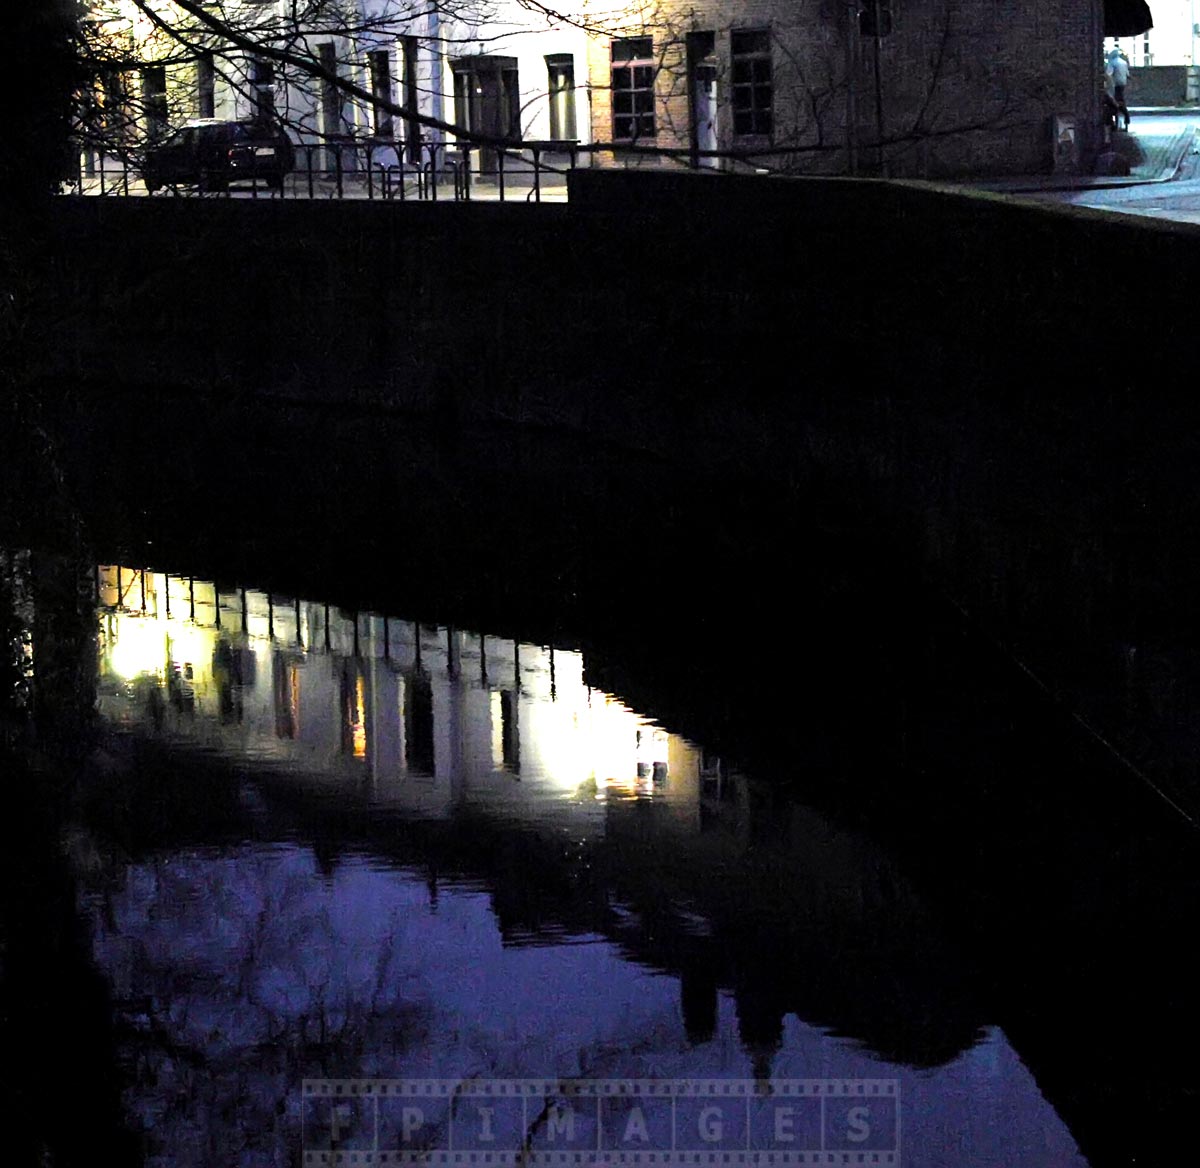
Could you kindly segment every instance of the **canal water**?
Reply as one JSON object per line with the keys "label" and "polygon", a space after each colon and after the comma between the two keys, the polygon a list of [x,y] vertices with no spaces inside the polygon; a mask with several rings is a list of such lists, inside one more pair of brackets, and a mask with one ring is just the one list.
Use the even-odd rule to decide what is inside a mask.
{"label": "canal water", "polygon": [[[580,649],[416,621],[404,613],[352,612],[318,599],[106,562],[75,570],[76,589],[92,591],[83,686],[98,717],[95,745],[78,764],[84,784],[61,835],[82,956],[102,1005],[106,1076],[131,1158],[152,1165],[391,1163],[413,1146],[470,1165],[527,1162],[566,1146],[579,1164],[653,1163],[647,1156],[691,1148],[695,1163],[741,1163],[766,1148],[801,1164],[1072,1165],[1088,1162],[998,1019],[986,976],[946,916],[866,834],[810,806],[779,774],[751,772],[605,690]],[[576,1095],[603,1089],[649,1093],[646,1110]],[[468,1105],[495,1088],[491,1110]],[[581,1124],[570,1145],[562,1115]]]}

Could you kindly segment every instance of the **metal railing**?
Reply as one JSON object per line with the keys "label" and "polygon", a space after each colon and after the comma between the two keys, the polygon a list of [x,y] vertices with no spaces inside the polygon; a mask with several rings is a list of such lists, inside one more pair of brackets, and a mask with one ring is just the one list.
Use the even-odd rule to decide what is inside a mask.
{"label": "metal railing", "polygon": [[[566,174],[577,165],[582,149],[576,141],[545,140],[516,142],[504,147],[478,147],[467,143],[386,141],[301,143],[295,147],[295,165],[279,187],[270,187],[263,176],[232,177],[217,190],[203,193],[228,197],[234,194],[257,198],[345,199],[438,201],[563,201],[566,197]],[[78,173],[64,193],[109,196],[148,196],[135,155],[80,151]],[[168,196],[201,193],[196,184],[165,184],[161,191]]]}

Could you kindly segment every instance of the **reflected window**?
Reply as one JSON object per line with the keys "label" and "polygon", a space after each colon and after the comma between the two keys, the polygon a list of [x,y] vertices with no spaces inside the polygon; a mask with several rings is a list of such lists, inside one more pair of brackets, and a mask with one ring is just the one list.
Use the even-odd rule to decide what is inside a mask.
{"label": "reflected window", "polygon": [[429,675],[422,671],[407,676],[404,691],[404,744],[405,766],[410,771],[431,775],[435,773],[434,715],[432,686]]}
{"label": "reflected window", "polygon": [[502,762],[505,768],[515,773],[520,772],[520,744],[518,710],[518,694],[508,689],[500,692]]}
{"label": "reflected window", "polygon": [[276,737],[283,739],[295,739],[299,737],[300,670],[298,663],[282,653],[276,653],[273,658],[273,688]]}
{"label": "reflected window", "polygon": [[341,700],[341,740],[343,753],[364,760],[367,754],[366,693],[366,679],[353,662],[348,661],[343,663],[340,680]]}

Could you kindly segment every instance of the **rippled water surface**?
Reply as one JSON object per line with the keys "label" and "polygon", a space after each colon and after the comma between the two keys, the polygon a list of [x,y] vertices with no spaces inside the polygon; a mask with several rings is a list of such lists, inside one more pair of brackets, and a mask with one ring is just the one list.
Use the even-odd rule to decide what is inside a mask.
{"label": "rippled water surface", "polygon": [[305,1080],[653,1079],[755,1081],[760,1091],[796,1080],[887,1080],[900,1095],[899,1128],[844,1147],[924,1165],[1063,1165],[1085,1161],[1008,1040],[979,1003],[976,973],[902,874],[870,843],[590,685],[587,661],[570,647],[537,645],[109,564],[97,570],[99,706],[109,733],[98,763],[111,821],[80,824],[69,846],[83,885],[81,908],[115,1010],[128,1116],[154,1163],[293,1164],[303,1155],[369,1150],[379,1136],[304,1101]]}

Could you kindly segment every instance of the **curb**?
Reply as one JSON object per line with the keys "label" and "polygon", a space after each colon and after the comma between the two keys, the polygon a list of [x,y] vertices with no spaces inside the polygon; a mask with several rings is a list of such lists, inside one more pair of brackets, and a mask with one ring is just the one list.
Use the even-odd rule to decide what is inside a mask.
{"label": "curb", "polygon": [[1170,181],[1177,178],[1184,165],[1185,161],[1194,148],[1197,129],[1194,125],[1182,131],[1172,143],[1167,157],[1174,157],[1175,161],[1170,169],[1170,173],[1154,181]]}
{"label": "curb", "polygon": [[994,193],[1015,195],[1116,189],[1174,181],[1181,171],[1194,143],[1197,130],[1196,126],[1190,126],[1172,139],[1165,152],[1166,162],[1158,175],[1143,177],[1116,176],[1109,178],[1080,176],[1064,177],[1060,183],[1048,178],[1019,186],[992,186],[985,184],[965,184]]}

